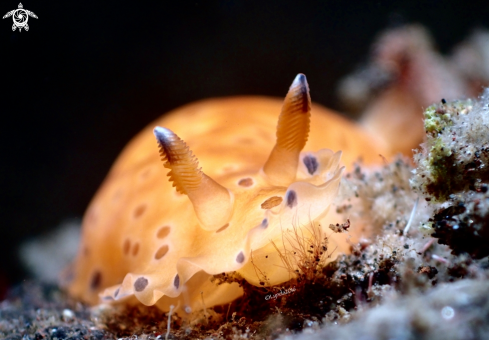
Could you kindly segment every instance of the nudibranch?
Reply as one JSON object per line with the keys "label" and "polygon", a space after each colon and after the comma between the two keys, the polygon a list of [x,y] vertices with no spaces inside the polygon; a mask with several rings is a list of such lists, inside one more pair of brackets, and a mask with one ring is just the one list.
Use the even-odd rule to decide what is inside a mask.
{"label": "nudibranch", "polygon": [[[379,162],[379,153],[388,156],[384,148],[358,126],[344,118],[312,103],[306,77],[300,73],[293,82],[283,102],[265,97],[240,97],[206,100],[185,106],[164,116],[146,128],[130,142],[116,161],[103,184],[90,204],[83,219],[82,236],[79,252],[71,268],[70,282],[66,285],[70,294],[92,305],[101,301],[119,301],[134,297],[145,305],[156,305],[167,311],[171,305],[194,309],[201,309],[202,298],[207,307],[230,302],[243,293],[237,283],[216,285],[209,280],[213,275],[236,271],[251,284],[259,286],[261,279],[257,274],[257,268],[271,286],[291,279],[291,273],[283,264],[275,246],[284,243],[283,231],[295,227],[305,235],[310,222],[328,227],[330,220],[329,208],[338,191],[343,168],[340,163],[341,152],[322,148],[345,151],[344,164],[349,165],[360,156],[366,163]],[[348,252],[349,246],[344,234],[328,235],[331,252]]]}

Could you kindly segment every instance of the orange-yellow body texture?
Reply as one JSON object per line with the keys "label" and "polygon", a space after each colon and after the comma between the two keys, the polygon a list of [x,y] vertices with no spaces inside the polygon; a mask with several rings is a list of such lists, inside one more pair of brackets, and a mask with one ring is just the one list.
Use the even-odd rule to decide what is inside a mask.
{"label": "orange-yellow body texture", "polygon": [[[339,153],[317,151],[325,148],[343,152],[341,163],[348,167],[360,157],[367,164],[382,162],[379,155],[390,156],[388,151],[358,125],[319,105],[310,104],[305,77],[299,85],[299,75],[294,82],[285,101],[266,97],[237,97],[205,100],[184,106],[165,115],[148,126],[129,143],[118,158],[88,208],[83,220],[82,239],[78,255],[71,269],[71,279],[67,286],[71,295],[93,304],[104,300],[121,300],[133,296],[146,305],[156,304],[166,311],[171,304],[194,309],[201,308],[202,291],[206,306],[230,302],[241,294],[241,287],[227,284],[216,287],[209,279],[212,275],[236,270],[252,284],[259,285],[260,279],[250,262],[251,254],[255,264],[266,276],[267,284],[276,284],[290,279],[291,273],[283,268],[276,250],[269,242],[281,243],[284,230],[313,221],[327,227],[335,218],[327,209],[336,193],[340,178]],[[281,177],[279,164],[284,152],[277,152],[273,158],[270,154],[277,142],[277,123],[281,110],[296,115],[310,127],[309,133],[302,128],[298,133],[306,143],[305,148],[292,146],[293,159],[284,161],[284,170],[290,162],[295,171],[290,180]],[[188,149],[180,150],[172,140],[161,140],[165,134],[173,138],[181,138],[198,160],[198,166],[207,177],[200,179],[198,170],[175,168],[175,158],[181,153],[193,158]],[[218,184],[220,189],[203,189],[194,194],[194,186],[186,187],[174,176],[169,180],[166,167],[195,182],[196,187],[210,178]],[[348,252],[345,235],[330,234],[330,252]],[[305,117],[306,112],[295,113],[295,102],[309,103],[310,122]],[[304,159],[308,154],[318,162],[318,173],[312,174]],[[159,154],[155,134],[160,140],[161,155],[168,160],[164,168]],[[295,123],[284,122],[283,133],[295,128]],[[175,155],[164,148],[168,146],[176,148]],[[155,125],[165,128],[152,132]]]}

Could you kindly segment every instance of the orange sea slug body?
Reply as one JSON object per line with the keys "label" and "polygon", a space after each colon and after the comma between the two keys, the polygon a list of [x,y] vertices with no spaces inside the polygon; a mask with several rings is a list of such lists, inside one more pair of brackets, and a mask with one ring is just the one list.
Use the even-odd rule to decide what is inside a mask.
{"label": "orange sea slug body", "polygon": [[[268,284],[277,284],[290,279],[290,272],[283,267],[277,252],[271,243],[283,244],[283,231],[293,226],[300,228],[313,221],[327,227],[332,217],[328,217],[328,209],[337,192],[342,171],[339,162],[342,150],[342,163],[348,166],[360,157],[367,163],[381,162],[379,155],[390,156],[386,149],[354,123],[318,105],[311,105],[308,86],[304,75],[299,74],[295,79],[284,101],[263,97],[240,97],[206,100],[184,106],[158,119],[136,136],[122,152],[88,208],[83,221],[82,239],[78,255],[71,269],[72,277],[67,289],[72,295],[90,303],[97,303],[101,300],[120,300],[133,296],[146,305],[156,304],[166,311],[171,304],[196,309],[201,308],[201,291],[207,307],[232,301],[243,292],[236,284],[213,285],[208,278],[223,272],[237,271],[250,283],[260,285],[260,279],[250,262],[252,253],[254,263],[266,277]],[[331,250],[345,253],[348,249],[344,234],[330,235]]]}

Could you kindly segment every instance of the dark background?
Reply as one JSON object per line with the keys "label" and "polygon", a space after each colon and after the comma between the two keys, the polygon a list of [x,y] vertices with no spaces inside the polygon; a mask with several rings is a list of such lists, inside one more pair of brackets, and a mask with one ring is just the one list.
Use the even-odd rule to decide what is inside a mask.
{"label": "dark background", "polygon": [[[67,218],[80,217],[113,161],[128,140],[153,119],[173,108],[201,98],[242,94],[283,96],[297,72],[308,75],[313,100],[340,110],[334,91],[338,80],[367,58],[369,47],[377,34],[385,28],[404,23],[419,22],[429,28],[442,52],[446,53],[478,26],[488,27],[489,5],[466,1],[309,1],[291,0],[269,1],[193,1],[181,0],[151,2],[145,1],[48,1],[26,0],[22,5],[40,18],[29,18],[30,31],[12,32],[12,17],[0,21],[0,63],[1,67],[0,104],[0,283],[1,288],[25,278],[15,254],[19,243],[49,230]],[[18,0],[0,2],[1,16],[18,6]]]}

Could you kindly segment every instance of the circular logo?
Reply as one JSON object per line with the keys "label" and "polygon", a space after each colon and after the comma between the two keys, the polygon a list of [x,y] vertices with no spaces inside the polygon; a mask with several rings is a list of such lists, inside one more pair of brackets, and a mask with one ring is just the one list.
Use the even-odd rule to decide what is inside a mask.
{"label": "circular logo", "polygon": [[28,20],[28,15],[24,9],[17,9],[13,14],[13,18],[14,22],[17,27],[21,27],[25,26]]}
{"label": "circular logo", "polygon": [[9,18],[7,17],[12,17],[13,20],[12,31],[14,31],[18,28],[20,33],[24,28],[25,32],[29,30],[28,20],[29,16],[37,19],[38,18],[36,14],[31,11],[24,9],[23,10],[23,5],[19,2],[18,8],[10,11],[5,14],[2,19]]}

